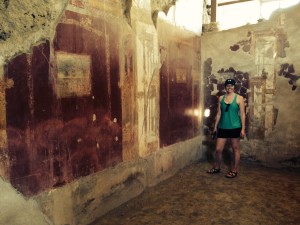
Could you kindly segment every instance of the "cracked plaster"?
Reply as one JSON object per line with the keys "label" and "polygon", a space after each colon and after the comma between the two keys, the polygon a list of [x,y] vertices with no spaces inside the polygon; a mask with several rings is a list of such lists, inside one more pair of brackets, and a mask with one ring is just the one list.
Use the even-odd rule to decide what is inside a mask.
{"label": "cracked plaster", "polygon": [[[22,52],[29,52],[32,46],[36,45],[45,40],[50,39],[53,37],[55,29],[54,29],[62,13],[66,7],[69,1],[67,0],[21,0],[11,1],[5,0],[0,5],[0,60],[1,65],[6,61]],[[151,10],[153,13],[157,11],[164,11],[166,14],[169,7],[175,4],[176,0],[151,0]],[[130,11],[132,0],[125,0],[125,6],[127,11]]]}
{"label": "cracked plaster", "polygon": [[0,6],[0,63],[8,60],[21,52],[30,52],[31,47],[47,39],[51,39],[54,34],[54,28],[69,0],[16,0],[14,1],[4,1]]}

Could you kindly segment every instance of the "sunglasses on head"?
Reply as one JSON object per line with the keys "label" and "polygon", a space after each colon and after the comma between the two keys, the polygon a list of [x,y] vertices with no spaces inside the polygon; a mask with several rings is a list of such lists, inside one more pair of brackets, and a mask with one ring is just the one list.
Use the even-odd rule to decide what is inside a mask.
{"label": "sunglasses on head", "polygon": [[230,105],[231,104],[226,104],[225,112],[228,112]]}

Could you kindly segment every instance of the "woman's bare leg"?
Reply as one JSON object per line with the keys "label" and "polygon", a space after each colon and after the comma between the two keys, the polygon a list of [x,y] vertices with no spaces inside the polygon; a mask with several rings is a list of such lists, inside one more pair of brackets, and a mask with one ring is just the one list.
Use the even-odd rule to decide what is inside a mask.
{"label": "woman's bare leg", "polygon": [[217,138],[216,145],[214,161],[214,168],[220,169],[222,160],[222,153],[227,139],[225,138]]}
{"label": "woman's bare leg", "polygon": [[234,156],[234,162],[233,162],[231,170],[234,172],[237,172],[240,161],[240,150],[239,146],[240,140],[239,138],[231,138],[231,145],[233,150]]}

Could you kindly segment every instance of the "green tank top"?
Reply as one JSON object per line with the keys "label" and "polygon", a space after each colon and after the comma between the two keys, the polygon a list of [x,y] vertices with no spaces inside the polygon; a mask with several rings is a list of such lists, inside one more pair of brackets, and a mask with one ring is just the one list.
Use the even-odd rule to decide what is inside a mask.
{"label": "green tank top", "polygon": [[[223,97],[221,101],[221,117],[218,126],[218,128],[225,129],[230,129],[241,128],[242,126],[240,117],[239,112],[239,106],[236,101],[237,97],[237,94],[235,94],[235,96],[231,104],[229,104],[229,106],[224,102],[225,96],[225,94]],[[228,111],[226,111],[226,108],[228,107]]]}

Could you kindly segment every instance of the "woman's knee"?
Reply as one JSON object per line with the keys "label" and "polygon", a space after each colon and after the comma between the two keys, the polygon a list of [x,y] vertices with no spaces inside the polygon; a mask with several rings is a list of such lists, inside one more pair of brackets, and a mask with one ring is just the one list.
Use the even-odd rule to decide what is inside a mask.
{"label": "woman's knee", "polygon": [[238,145],[233,145],[232,148],[234,152],[239,152],[240,150]]}
{"label": "woman's knee", "polygon": [[221,154],[223,150],[223,148],[216,148],[215,150],[217,154]]}

